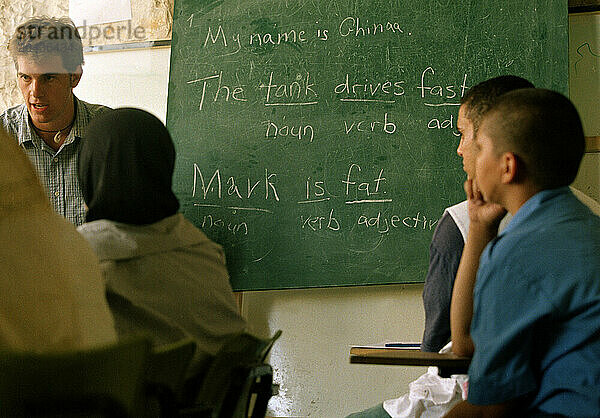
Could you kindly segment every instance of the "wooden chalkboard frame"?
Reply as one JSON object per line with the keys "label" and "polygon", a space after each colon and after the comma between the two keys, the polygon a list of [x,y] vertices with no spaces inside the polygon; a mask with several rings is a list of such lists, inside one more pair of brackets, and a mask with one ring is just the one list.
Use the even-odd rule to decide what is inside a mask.
{"label": "wooden chalkboard frame", "polygon": [[568,5],[568,9],[569,13],[576,13],[593,12],[600,11],[600,0],[569,0]]}

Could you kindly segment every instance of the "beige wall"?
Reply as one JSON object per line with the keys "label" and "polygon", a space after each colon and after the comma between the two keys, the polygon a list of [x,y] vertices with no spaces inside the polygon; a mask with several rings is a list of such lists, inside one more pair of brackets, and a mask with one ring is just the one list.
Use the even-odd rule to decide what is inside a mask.
{"label": "beige wall", "polygon": [[[575,14],[569,16],[569,83],[570,97],[578,108],[583,122],[585,134],[589,136],[600,136],[600,120],[598,108],[600,107],[600,13]],[[595,199],[600,201],[600,153],[587,153],[582,163],[578,177],[574,182],[574,186]]]}
{"label": "beige wall", "polygon": [[[386,286],[247,292],[244,296],[243,311],[254,331],[263,336],[271,335],[277,329],[283,329],[283,335],[273,349],[271,361],[276,373],[276,380],[280,385],[280,394],[271,400],[269,413],[276,416],[340,417],[353,411],[363,409],[406,392],[409,383],[425,369],[404,367],[352,365],[348,363],[349,346],[355,343],[379,342],[387,340],[420,340],[424,318],[421,299],[422,285],[392,285]],[[170,49],[158,49],[119,51],[87,54],[82,81],[75,93],[83,99],[114,106],[137,106],[149,110],[165,121]],[[600,162],[597,154],[586,156],[576,185],[597,199],[600,193]],[[13,6],[22,2],[0,0],[0,5],[4,6],[1,24],[4,33],[24,17],[38,11],[32,6]],[[13,90],[14,70],[11,62],[3,60],[0,72],[10,83],[3,83],[2,93],[3,107],[15,101]],[[10,22],[5,16],[11,14]],[[16,14],[9,12],[18,9]]]}
{"label": "beige wall", "polygon": [[593,198],[597,201],[600,201],[600,153],[596,152],[597,153],[587,153],[583,158],[578,175],[573,184],[573,186]]}
{"label": "beige wall", "polygon": [[15,72],[12,60],[9,56],[6,47],[11,36],[18,25],[29,18],[35,16],[45,15],[59,17],[68,16],[68,0],[62,0],[47,2],[24,0],[19,1],[13,0],[0,0],[0,31],[0,77],[0,81],[2,88],[0,91],[0,109],[4,109],[10,106],[20,103],[21,98],[15,82]]}

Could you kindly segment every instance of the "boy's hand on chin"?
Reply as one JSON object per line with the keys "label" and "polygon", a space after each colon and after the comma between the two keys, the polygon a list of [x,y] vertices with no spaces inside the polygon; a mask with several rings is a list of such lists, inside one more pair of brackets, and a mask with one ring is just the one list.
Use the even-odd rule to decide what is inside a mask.
{"label": "boy's hand on chin", "polygon": [[467,179],[464,185],[468,203],[468,210],[470,222],[480,224],[487,227],[493,227],[497,228],[503,218],[507,213],[506,209],[498,204],[485,201],[485,200],[474,179]]}

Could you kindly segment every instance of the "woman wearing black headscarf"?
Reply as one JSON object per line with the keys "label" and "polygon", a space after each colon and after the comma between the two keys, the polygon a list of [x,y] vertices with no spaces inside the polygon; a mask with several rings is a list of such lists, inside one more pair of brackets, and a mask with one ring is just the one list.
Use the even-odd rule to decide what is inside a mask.
{"label": "woman wearing black headscarf", "polygon": [[206,354],[215,354],[220,347],[225,334],[241,331],[245,328],[245,322],[239,314],[229,280],[222,248],[178,213],[179,203],[171,189],[172,178],[175,160],[175,149],[166,127],[154,116],[140,109],[123,108],[107,112],[91,121],[80,149],[78,175],[83,194],[88,210],[85,223],[78,228],[98,255],[107,285],[107,297],[120,336],[141,332],[150,333],[157,344],[169,343],[185,337],[193,337],[198,343],[197,364],[201,364],[207,358]]}

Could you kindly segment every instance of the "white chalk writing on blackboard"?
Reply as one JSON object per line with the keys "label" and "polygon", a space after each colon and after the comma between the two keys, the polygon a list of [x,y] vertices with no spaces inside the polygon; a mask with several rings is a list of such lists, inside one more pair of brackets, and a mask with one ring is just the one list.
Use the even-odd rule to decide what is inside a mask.
{"label": "white chalk writing on blackboard", "polygon": [[[252,198],[254,196],[264,197],[265,200],[273,199],[279,202],[279,197],[276,186],[275,181],[277,177],[277,173],[269,173],[269,170],[265,168],[265,173],[263,178],[256,180],[246,177],[246,182],[242,181],[241,183],[236,180],[234,176],[228,177],[224,188],[220,169],[216,169],[209,180],[206,179],[198,165],[194,163],[193,168],[194,174],[192,196],[196,197],[199,184],[202,195],[202,199],[207,199],[209,195],[221,199],[223,198],[223,189],[225,188],[227,196],[233,196],[239,198],[240,200]],[[263,183],[262,187],[257,187]]]}

